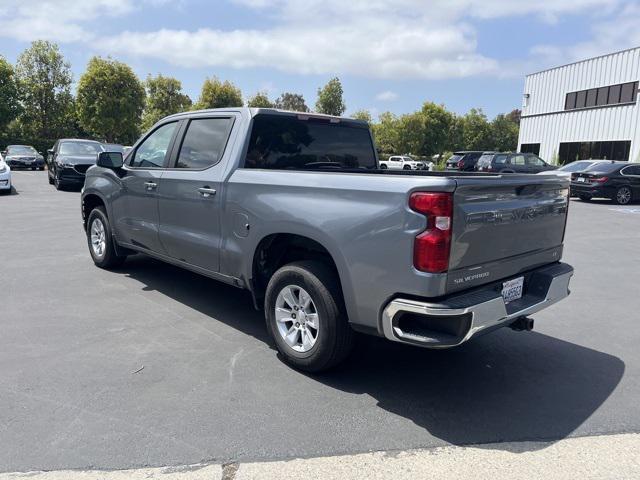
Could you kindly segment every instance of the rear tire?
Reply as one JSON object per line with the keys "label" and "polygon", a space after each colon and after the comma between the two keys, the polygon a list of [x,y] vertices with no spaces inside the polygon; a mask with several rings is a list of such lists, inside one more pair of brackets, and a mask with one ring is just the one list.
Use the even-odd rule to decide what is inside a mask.
{"label": "rear tire", "polygon": [[584,202],[587,202],[591,201],[591,197],[586,195],[579,195],[579,199]]}
{"label": "rear tire", "polygon": [[275,272],[268,283],[265,299],[265,314],[268,330],[285,362],[297,369],[309,372],[318,372],[327,370],[341,363],[352,350],[354,333],[348,322],[337,275],[323,263],[312,261],[301,261],[286,265]]}
{"label": "rear tire", "polygon": [[411,170],[411,166],[407,165],[406,164],[403,168],[403,170]]}
{"label": "rear tire", "polygon": [[629,186],[622,186],[616,191],[616,195],[614,201],[619,205],[625,205],[629,204],[632,200],[632,192]]}
{"label": "rear tire", "polygon": [[127,256],[118,255],[115,249],[113,242],[112,232],[108,218],[103,207],[96,207],[91,212],[88,217],[86,233],[89,250],[95,265],[100,268],[109,269],[120,266],[125,260]]}

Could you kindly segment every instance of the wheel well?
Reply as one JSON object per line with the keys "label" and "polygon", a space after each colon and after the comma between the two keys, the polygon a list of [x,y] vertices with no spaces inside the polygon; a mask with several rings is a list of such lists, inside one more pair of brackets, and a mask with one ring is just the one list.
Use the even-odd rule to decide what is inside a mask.
{"label": "wheel well", "polygon": [[93,194],[89,194],[83,198],[82,205],[83,221],[85,229],[89,215],[93,209],[99,206],[105,207],[105,204],[99,196]]}
{"label": "wheel well", "polygon": [[261,240],[254,254],[252,269],[252,290],[256,307],[262,309],[266,288],[270,278],[279,268],[292,262],[303,260],[315,260],[326,264],[334,271],[339,283],[339,276],[335,262],[326,248],[314,240],[300,235],[279,233],[270,235]]}

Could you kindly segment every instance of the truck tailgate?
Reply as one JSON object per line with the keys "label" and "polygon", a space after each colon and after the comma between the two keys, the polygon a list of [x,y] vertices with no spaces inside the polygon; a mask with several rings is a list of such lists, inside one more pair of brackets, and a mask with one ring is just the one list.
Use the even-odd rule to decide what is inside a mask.
{"label": "truck tailgate", "polygon": [[457,184],[453,201],[454,207],[452,241],[446,291],[451,292],[509,277],[533,268],[560,260],[568,207],[568,180],[554,176],[528,175],[506,175],[499,177],[456,177]]}

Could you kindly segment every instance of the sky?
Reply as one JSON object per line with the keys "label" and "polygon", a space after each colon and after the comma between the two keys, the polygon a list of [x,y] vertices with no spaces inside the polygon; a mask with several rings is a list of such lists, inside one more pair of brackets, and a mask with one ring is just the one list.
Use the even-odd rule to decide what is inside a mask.
{"label": "sky", "polygon": [[173,76],[181,81],[185,92],[196,101],[204,78],[214,76],[231,81],[241,88],[245,99],[260,90],[274,98],[284,91],[302,93],[310,107],[314,105],[318,88],[337,75],[343,83],[347,113],[366,108],[375,117],[386,110],[399,114],[415,111],[426,101],[439,102],[460,115],[472,108],[482,108],[489,117],[521,106],[524,75],[561,64],[640,45],[640,1],[618,0],[177,0],[0,0],[0,53],[11,62],[36,38],[57,42],[78,81],[92,55],[108,56],[129,64],[141,79],[158,74]]}

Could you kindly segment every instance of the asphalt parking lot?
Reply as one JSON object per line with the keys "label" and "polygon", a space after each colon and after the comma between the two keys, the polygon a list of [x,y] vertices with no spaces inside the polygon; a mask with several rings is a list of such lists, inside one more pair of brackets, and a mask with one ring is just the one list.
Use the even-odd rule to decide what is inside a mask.
{"label": "asphalt parking lot", "polygon": [[254,310],[247,293],[142,256],[131,257],[120,270],[111,272],[94,268],[88,253],[80,217],[78,192],[58,192],[47,183],[46,172],[13,172],[14,194],[0,197],[0,472],[76,468],[107,469],[233,461],[264,460],[446,445],[485,444],[494,449],[512,448],[499,442],[560,439],[564,437],[640,431],[640,254],[640,205],[622,208],[607,202],[571,203],[564,259],[575,267],[571,297],[536,316],[536,330],[527,334],[502,330],[451,351],[431,351],[396,345],[376,338],[363,339],[351,359],[339,370],[316,377],[299,373],[282,364],[266,335],[262,314]]}

